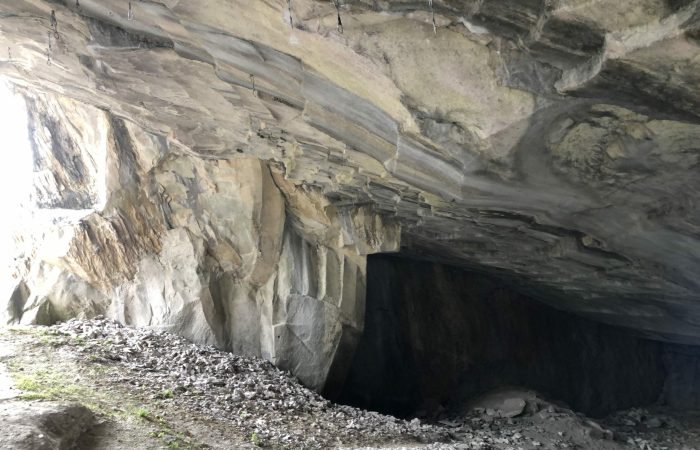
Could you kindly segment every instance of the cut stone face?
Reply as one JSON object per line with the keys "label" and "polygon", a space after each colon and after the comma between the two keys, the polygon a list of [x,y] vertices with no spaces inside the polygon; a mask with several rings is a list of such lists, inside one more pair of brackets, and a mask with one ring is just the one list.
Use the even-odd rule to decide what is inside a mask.
{"label": "cut stone face", "polygon": [[[135,2],[129,14],[126,2],[115,0],[54,3],[44,0],[0,1],[0,32],[10,51],[0,61],[0,74],[25,93],[33,134],[37,204],[76,213],[41,227],[43,233],[26,239],[27,251],[13,264],[2,321],[49,322],[73,316],[104,313],[128,323],[171,329],[198,341],[275,360],[320,390],[343,378],[348,356],[363,328],[366,254],[402,250],[411,255],[499,273],[550,305],[605,323],[626,327],[653,339],[700,344],[700,253],[697,170],[700,132],[700,14],[696,1],[635,0],[615,6],[606,1],[435,1],[437,34],[426,2],[355,2],[342,9],[343,35],[337,32],[337,11],[328,1],[294,0],[291,27],[286,2]],[[37,23],[48,29],[54,10],[59,37],[48,38]]]}

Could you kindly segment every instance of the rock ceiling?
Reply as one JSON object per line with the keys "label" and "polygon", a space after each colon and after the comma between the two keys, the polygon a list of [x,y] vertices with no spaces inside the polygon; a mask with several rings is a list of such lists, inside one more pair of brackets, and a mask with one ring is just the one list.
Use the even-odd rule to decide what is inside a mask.
{"label": "rock ceiling", "polygon": [[168,147],[206,163],[254,157],[264,161],[286,181],[323,194],[335,208],[364,206],[381,215],[383,221],[400,225],[402,246],[407,252],[503,274],[525,284],[555,306],[610,323],[637,329],[649,336],[681,342],[700,342],[700,56],[700,2],[687,0],[433,0],[352,0],[339,2],[302,0],[143,0],[0,0],[0,73],[18,85],[91,105],[164,140]]}

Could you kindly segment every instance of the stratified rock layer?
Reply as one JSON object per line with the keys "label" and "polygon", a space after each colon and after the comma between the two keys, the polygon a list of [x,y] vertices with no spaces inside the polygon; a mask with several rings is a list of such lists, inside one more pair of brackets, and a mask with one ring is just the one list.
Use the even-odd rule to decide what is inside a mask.
{"label": "stratified rock layer", "polygon": [[688,343],[700,343],[698,164],[700,128],[700,10],[697,0],[637,0],[616,3],[600,0],[347,1],[337,11],[331,2],[310,0],[238,1],[0,0],[0,48],[8,48],[0,73],[27,90],[36,160],[36,200],[41,206],[68,209],[75,225],[57,232],[63,248],[37,244],[32,266],[18,265],[8,291],[10,320],[45,321],[102,311],[129,323],[166,327],[196,340],[261,355],[290,368],[313,387],[336,390],[363,325],[365,254],[398,249],[399,239],[408,253],[502,273],[557,307],[606,323],[633,328],[653,338]]}
{"label": "stratified rock layer", "polygon": [[[396,224],[387,224],[367,207],[335,207],[314,189],[295,185],[260,160],[246,156],[210,162],[170,145],[168,141],[100,110],[35,94],[27,105],[32,117],[54,117],[41,134],[32,133],[36,167],[50,174],[36,181],[36,201],[43,205],[48,198],[65,203],[61,209],[36,211],[34,219],[39,230],[27,233],[26,252],[15,267],[15,287],[4,315],[5,322],[50,323],[72,317],[106,314],[127,324],[165,329],[199,342],[241,353],[263,357],[291,371],[313,389],[331,391],[341,384],[363,327],[365,286],[365,255],[369,252],[398,249],[399,229]],[[99,137],[88,146],[72,147],[76,131],[86,128]],[[87,166],[88,162],[102,171],[76,170],[73,179],[64,159]],[[102,185],[106,196],[102,204],[84,188]],[[54,223],[46,228],[45,216]]]}

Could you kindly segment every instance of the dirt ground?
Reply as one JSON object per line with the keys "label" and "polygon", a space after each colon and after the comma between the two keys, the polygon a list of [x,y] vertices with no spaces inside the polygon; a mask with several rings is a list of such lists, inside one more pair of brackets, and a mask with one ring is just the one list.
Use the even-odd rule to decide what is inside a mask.
{"label": "dirt ground", "polygon": [[331,403],[304,388],[294,379],[263,361],[235,356],[209,348],[195,346],[174,336],[125,328],[103,320],[82,324],[78,322],[60,327],[19,327],[0,330],[0,408],[20,404],[78,403],[88,408],[95,415],[95,423],[77,437],[73,448],[106,450],[147,449],[345,448],[362,449],[387,448],[424,449],[555,449],[561,448],[685,450],[700,449],[700,414],[671,412],[658,408],[637,409],[618,413],[598,423],[568,409],[548,403],[535,394],[522,391],[507,392],[492,396],[459,417],[442,418],[429,425],[418,420],[406,421]]}

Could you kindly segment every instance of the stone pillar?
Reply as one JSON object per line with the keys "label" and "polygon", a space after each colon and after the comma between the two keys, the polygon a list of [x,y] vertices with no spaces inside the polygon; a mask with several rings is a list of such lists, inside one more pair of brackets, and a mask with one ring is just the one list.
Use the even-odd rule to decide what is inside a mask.
{"label": "stone pillar", "polygon": [[366,257],[345,249],[312,244],[299,235],[291,226],[285,230],[284,245],[279,265],[278,280],[272,307],[273,337],[270,359],[278,366],[289,370],[308,386],[320,392],[332,390],[335,385],[342,382],[353,356],[355,347],[363,328],[365,304]]}

